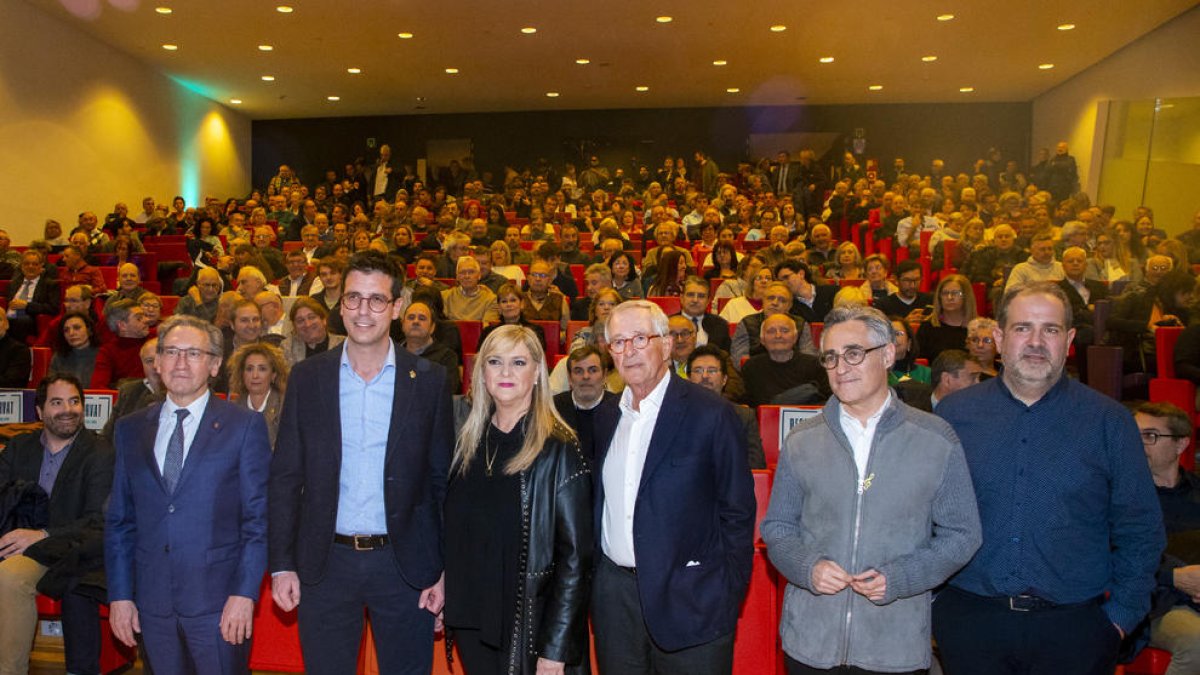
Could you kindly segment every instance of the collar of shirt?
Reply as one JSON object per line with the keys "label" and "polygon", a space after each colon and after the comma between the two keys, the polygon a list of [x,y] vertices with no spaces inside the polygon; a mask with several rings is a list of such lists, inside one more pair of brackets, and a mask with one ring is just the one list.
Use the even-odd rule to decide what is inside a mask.
{"label": "collar of shirt", "polygon": [[664,373],[660,381],[648,395],[640,402],[637,411],[633,407],[633,395],[632,388],[627,386],[622,394],[620,405],[623,414],[639,415],[651,412],[656,414],[661,407],[663,399],[672,374],[669,367]]}
{"label": "collar of shirt", "polygon": [[[389,338],[389,346],[386,358],[383,366],[372,380],[372,382],[377,381],[384,371],[390,367],[393,371],[396,366],[396,344]],[[340,358],[340,364],[343,371],[347,371],[355,377],[361,379],[350,362],[348,355],[347,350],[343,348]],[[434,343],[431,343],[420,351],[423,352]]]}
{"label": "collar of shirt", "polygon": [[201,418],[211,395],[211,389],[207,390],[199,397],[186,406],[180,406],[175,403],[168,394],[165,400],[160,415],[160,424],[169,424],[173,427],[176,423],[175,411],[185,407],[189,412],[189,416],[185,420],[185,426],[194,422],[198,424],[199,419]]}
{"label": "collar of shirt", "polygon": [[857,418],[852,415],[844,405],[839,405],[839,421],[843,432],[851,448],[857,471],[861,490],[863,481],[867,478],[867,467],[877,426],[884,413],[888,408],[893,396],[889,389],[887,397],[882,405],[867,420],[865,424],[859,422]]}

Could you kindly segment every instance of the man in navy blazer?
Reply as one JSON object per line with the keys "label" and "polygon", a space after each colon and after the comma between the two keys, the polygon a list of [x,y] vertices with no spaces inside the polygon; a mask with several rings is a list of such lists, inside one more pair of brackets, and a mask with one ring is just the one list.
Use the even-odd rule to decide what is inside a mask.
{"label": "man in navy blazer", "polygon": [[708,390],[670,373],[672,342],[662,310],[648,301],[628,301],[615,308],[607,323],[606,337],[618,369],[627,385],[618,407],[603,407],[596,412],[595,529],[602,552],[595,574],[592,611],[598,661],[601,672],[696,675],[731,673],[734,630],[751,574],[755,501],[742,424],[729,402]]}
{"label": "man in navy blazer", "polygon": [[267,562],[267,488],[271,452],[266,423],[261,414],[214,397],[207,383],[219,373],[223,340],[220,329],[196,317],[176,315],[159,326],[156,366],[167,394],[166,400],[120,419],[115,425],[114,442],[117,451],[111,500],[106,518],[105,547],[111,627],[118,639],[131,646],[136,644],[135,632],[141,632],[150,666],[159,673],[247,673],[254,608]]}
{"label": "man in navy blazer", "polygon": [[449,377],[444,367],[396,348],[389,336],[390,323],[400,315],[403,280],[390,258],[372,251],[352,256],[346,272],[340,311],[348,333],[343,345],[298,363],[290,375],[270,476],[270,561],[274,600],[285,612],[299,606],[299,634],[307,672],[316,675],[343,675],[356,670],[365,608],[370,614],[381,673],[429,673],[432,667],[434,621],[442,606],[442,506],[454,438]]}

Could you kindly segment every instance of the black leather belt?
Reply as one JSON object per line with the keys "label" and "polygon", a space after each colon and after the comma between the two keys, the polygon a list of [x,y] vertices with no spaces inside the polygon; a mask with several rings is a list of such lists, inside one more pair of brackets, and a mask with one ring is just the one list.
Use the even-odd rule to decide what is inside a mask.
{"label": "black leather belt", "polygon": [[1069,609],[1102,603],[1103,595],[1085,601],[1074,603],[1056,603],[1035,595],[1021,594],[1023,595],[1000,597],[985,597],[984,599],[997,603],[1012,611],[1018,611],[1023,612]]}
{"label": "black leather belt", "polygon": [[334,534],[334,543],[353,547],[357,551],[369,551],[381,549],[387,546],[389,542],[389,535],[352,535]]}

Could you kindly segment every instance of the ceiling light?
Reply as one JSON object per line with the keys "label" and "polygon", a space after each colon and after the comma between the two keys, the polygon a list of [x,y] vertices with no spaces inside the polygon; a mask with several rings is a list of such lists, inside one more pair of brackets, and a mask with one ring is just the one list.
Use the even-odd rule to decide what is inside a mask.
{"label": "ceiling light", "polygon": [[1064,31],[1069,31],[1075,29],[1075,24],[1069,23],[1065,23],[1057,26],[1057,30]]}
{"label": "ceiling light", "polygon": [[959,90],[960,93],[971,93],[975,91],[974,87],[968,87],[961,87]]}
{"label": "ceiling light", "polygon": [[327,96],[327,100],[333,102],[340,101],[340,96]]}
{"label": "ceiling light", "polygon": [[787,26],[780,24],[770,26],[770,31],[778,33],[779,32],[783,32],[787,30]]}
{"label": "ceiling light", "polygon": [[1042,70],[1049,70],[1054,68],[1056,64],[1050,63],[1038,64],[1038,68]]}
{"label": "ceiling light", "polygon": [[359,74],[363,71],[359,68],[355,67],[350,67],[352,68],[347,68],[347,72],[350,74]]}
{"label": "ceiling light", "polygon": [[735,87],[731,87],[726,89],[727,94],[728,93],[734,94],[740,92],[740,88]]}
{"label": "ceiling light", "polygon": [[533,34],[537,32],[537,28],[533,27],[524,27],[520,29],[522,34]]}
{"label": "ceiling light", "polygon": [[413,33],[409,32],[401,32],[397,34],[400,39],[412,39],[413,37]]}
{"label": "ceiling light", "polygon": [[261,51],[268,52],[273,50],[273,46],[268,44],[260,44],[257,48]]}
{"label": "ceiling light", "polygon": [[242,104],[243,100],[238,98],[234,98],[229,100],[229,103],[234,105],[238,105]]}
{"label": "ceiling light", "polygon": [[551,92],[546,92],[546,96],[550,98],[555,98],[560,96],[559,92],[553,91],[549,91]]}
{"label": "ceiling light", "polygon": [[928,63],[937,61],[938,57],[935,55],[928,55],[921,58],[922,61]]}
{"label": "ceiling light", "polygon": [[831,56],[827,56],[819,58],[819,62],[825,64],[831,63],[835,61],[835,58]]}
{"label": "ceiling light", "polygon": [[634,88],[638,92],[645,92],[649,91],[649,87],[644,85],[641,85]]}
{"label": "ceiling light", "polygon": [[655,18],[658,23],[669,23],[673,21],[673,17],[669,16],[659,16]]}
{"label": "ceiling light", "polygon": [[459,73],[459,69],[457,68],[446,68],[445,71],[448,74],[457,74]]}
{"label": "ceiling light", "polygon": [[172,13],[174,9],[167,7],[156,7],[155,11],[160,14],[164,15],[168,15]]}
{"label": "ceiling light", "polygon": [[581,65],[585,65],[590,64],[590,60],[586,58],[580,58],[575,60],[575,63]]}
{"label": "ceiling light", "polygon": [[956,17],[954,16],[956,15],[947,13],[948,14],[942,14],[937,16],[936,19],[939,21],[944,22],[952,20]]}
{"label": "ceiling light", "polygon": [[263,75],[262,77],[261,75],[261,80],[265,81],[270,82],[275,80],[275,77],[272,75]]}
{"label": "ceiling light", "polygon": [[285,5],[281,5],[276,7],[276,11],[280,13],[291,13],[295,10],[290,6]]}
{"label": "ceiling light", "polygon": [[178,45],[172,44],[162,44],[162,49],[169,51],[174,51],[178,50]]}
{"label": "ceiling light", "polygon": [[715,60],[712,62],[714,66],[723,66],[727,65],[727,61],[723,59],[718,59],[720,60]]}
{"label": "ceiling light", "polygon": [[882,85],[875,84],[877,85],[871,85],[867,88],[871,91],[879,91],[883,89]]}

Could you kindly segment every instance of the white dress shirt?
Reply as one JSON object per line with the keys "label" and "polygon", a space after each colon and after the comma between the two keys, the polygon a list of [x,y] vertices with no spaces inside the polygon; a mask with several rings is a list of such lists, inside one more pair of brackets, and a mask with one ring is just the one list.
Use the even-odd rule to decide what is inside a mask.
{"label": "white dress shirt", "polygon": [[869,479],[866,473],[867,466],[872,448],[876,427],[883,413],[888,407],[891,402],[892,395],[889,390],[888,397],[878,410],[869,417],[865,425],[852,415],[845,406],[841,406],[839,415],[841,427],[851,447],[857,469],[859,483],[858,487],[860,491],[867,487],[866,483]]}
{"label": "white dress shirt", "polygon": [[[175,412],[181,408],[167,396],[160,411],[158,428],[155,439],[154,452],[156,463],[161,474],[163,469],[167,451],[168,444],[177,423]],[[190,448],[200,426],[200,422],[211,394],[211,389],[185,407],[190,413],[183,421],[184,441],[184,466],[190,452]]]}
{"label": "white dress shirt", "polygon": [[636,567],[633,530],[635,508],[644,465],[662,402],[672,374],[668,370],[647,397],[640,402],[638,411],[632,408],[633,394],[631,388],[626,388],[620,399],[621,418],[605,458],[602,478],[605,495],[602,518],[602,552],[620,567]]}

